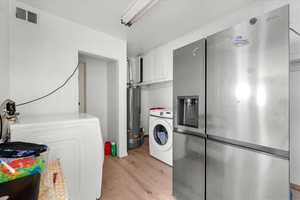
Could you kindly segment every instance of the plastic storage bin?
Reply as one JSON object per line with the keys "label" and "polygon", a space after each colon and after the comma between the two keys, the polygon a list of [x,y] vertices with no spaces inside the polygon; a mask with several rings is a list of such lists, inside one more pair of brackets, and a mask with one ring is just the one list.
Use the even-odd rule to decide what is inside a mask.
{"label": "plastic storage bin", "polygon": [[15,142],[10,143],[6,143],[0,144],[0,198],[5,197],[9,200],[15,200],[19,199],[26,200],[36,200],[38,199],[40,180],[41,173],[46,169],[48,158],[48,150],[47,146],[29,143]]}

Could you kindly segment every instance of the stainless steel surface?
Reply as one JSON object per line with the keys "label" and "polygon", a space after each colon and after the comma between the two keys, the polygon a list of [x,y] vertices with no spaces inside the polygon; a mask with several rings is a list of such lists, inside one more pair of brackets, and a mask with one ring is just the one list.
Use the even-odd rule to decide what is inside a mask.
{"label": "stainless steel surface", "polygon": [[221,144],[213,141],[207,140],[207,200],[289,200],[289,162],[286,160],[255,152],[238,148],[233,146]]}
{"label": "stainless steel surface", "polygon": [[143,134],[142,130],[140,126],[141,104],[141,88],[139,87],[128,87],[127,90],[127,143],[128,149],[133,149],[138,147],[142,145],[143,141]]}
{"label": "stainless steel surface", "polygon": [[216,141],[224,144],[228,144],[232,145],[237,146],[246,150],[256,151],[262,153],[268,154],[282,159],[289,160],[290,158],[290,152],[288,151],[281,150],[263,146],[252,144],[230,139],[228,139],[216,136],[207,135],[207,138],[211,140],[212,141]]}
{"label": "stainless steel surface", "polygon": [[173,52],[174,56],[173,97],[174,129],[178,132],[174,132],[173,147],[173,192],[177,200],[205,200],[205,49],[206,47],[205,40],[201,40],[176,50]]}
{"label": "stainless steel surface", "polygon": [[141,91],[140,87],[128,87],[127,90],[127,102],[128,104],[127,109],[128,107],[127,126],[128,130],[139,130],[140,128],[140,121],[141,103]]}
{"label": "stainless steel surface", "polygon": [[205,138],[208,136],[204,133],[201,133],[190,131],[177,128],[174,128],[174,132],[181,134],[184,134],[191,135],[199,137]]}
{"label": "stainless steel surface", "polygon": [[264,146],[282,150],[289,151],[289,10],[287,6],[269,13],[261,17],[251,19],[232,28],[208,37],[207,43],[207,134]]}
{"label": "stainless steel surface", "polygon": [[138,85],[141,81],[141,58],[139,57],[135,58],[128,58],[127,61],[127,83],[133,85]]}
{"label": "stainless steel surface", "polygon": [[[173,90],[173,100],[174,122],[174,127],[195,132],[201,133],[205,133],[205,41],[204,39],[181,48],[174,51],[173,54],[174,63]],[[178,124],[178,115],[187,113],[190,109],[187,109],[183,112],[179,113],[178,107],[179,103],[178,101],[178,97],[185,97],[191,96],[195,96],[199,97],[198,105],[198,113],[195,120],[199,121],[198,122],[198,127],[193,127],[185,126]]]}
{"label": "stainless steel surface", "polygon": [[174,132],[173,149],[173,167],[173,193],[177,200],[205,200],[205,139],[200,137],[178,133]]}

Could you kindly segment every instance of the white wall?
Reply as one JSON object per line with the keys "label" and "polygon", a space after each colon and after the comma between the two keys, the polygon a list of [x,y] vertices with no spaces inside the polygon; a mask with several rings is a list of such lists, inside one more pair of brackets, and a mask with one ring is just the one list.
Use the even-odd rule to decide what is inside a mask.
{"label": "white wall", "polygon": [[[48,13],[28,6],[22,3],[11,0],[12,7],[18,6],[38,13],[38,24],[33,24],[20,20],[14,18],[14,10],[11,14],[11,38],[10,75],[11,97],[19,103],[42,95],[55,88],[65,80],[77,65],[78,59],[78,52],[80,51],[113,59],[117,61],[118,65],[117,79],[118,83],[118,128],[119,140],[117,141],[119,146],[119,157],[127,156],[126,129],[126,79],[127,75],[126,56],[126,41],[121,40],[85,27]],[[61,91],[45,100],[33,104],[18,108],[22,115],[28,115],[50,113],[57,113],[78,112],[78,78],[73,78],[67,86]]]}
{"label": "white wall", "polygon": [[141,94],[141,125],[147,135],[149,132],[149,108],[154,107],[163,107],[168,109],[172,109],[172,101],[173,99],[172,94],[173,90],[173,86],[171,82],[167,82],[167,83],[154,84],[149,86],[142,87]]}
{"label": "white wall", "polygon": [[95,116],[98,117],[101,125],[101,129],[104,141],[107,140],[108,130],[108,121],[107,117],[108,113],[108,108],[107,106],[108,100],[107,96],[108,92],[108,81],[107,62],[103,61],[104,60],[89,57],[85,57],[86,69],[86,112]]}
{"label": "white wall", "polygon": [[115,61],[101,58],[96,56],[82,55],[82,53],[79,57],[80,62],[84,62],[86,66],[86,112],[95,116],[99,118],[101,130],[103,135],[103,141],[108,141],[106,140],[117,142],[117,132],[118,128],[117,119],[117,70],[117,64]]}
{"label": "white wall", "polygon": [[6,99],[9,97],[9,11],[10,9],[9,4],[9,0],[1,0],[0,3],[0,104]]}
{"label": "white wall", "polygon": [[109,112],[107,113],[108,123],[108,127],[107,132],[108,130],[108,135],[107,139],[110,141],[117,141],[118,125],[117,108],[118,110],[117,91],[118,93],[117,80],[117,67],[116,62],[110,62],[109,61],[107,70],[108,76],[108,87],[107,96],[108,108]]}

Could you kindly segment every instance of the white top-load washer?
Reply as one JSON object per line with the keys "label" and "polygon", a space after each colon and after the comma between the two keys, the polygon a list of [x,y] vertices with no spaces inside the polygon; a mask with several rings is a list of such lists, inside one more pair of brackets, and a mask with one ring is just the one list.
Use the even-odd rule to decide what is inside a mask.
{"label": "white top-load washer", "polygon": [[165,109],[155,109],[151,110],[150,108],[149,127],[149,139],[150,155],[161,161],[165,162],[167,164],[172,166],[173,154],[173,115],[172,111]]}

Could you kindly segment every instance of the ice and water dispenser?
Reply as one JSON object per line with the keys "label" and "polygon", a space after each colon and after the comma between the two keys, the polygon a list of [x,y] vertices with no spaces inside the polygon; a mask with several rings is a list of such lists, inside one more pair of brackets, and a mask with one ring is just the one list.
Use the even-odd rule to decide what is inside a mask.
{"label": "ice and water dispenser", "polygon": [[199,97],[197,96],[180,96],[178,97],[177,98],[177,107],[178,111],[177,116],[177,121],[178,125],[186,127],[197,128],[199,127],[199,122],[198,118],[199,112],[198,114],[199,108]]}

